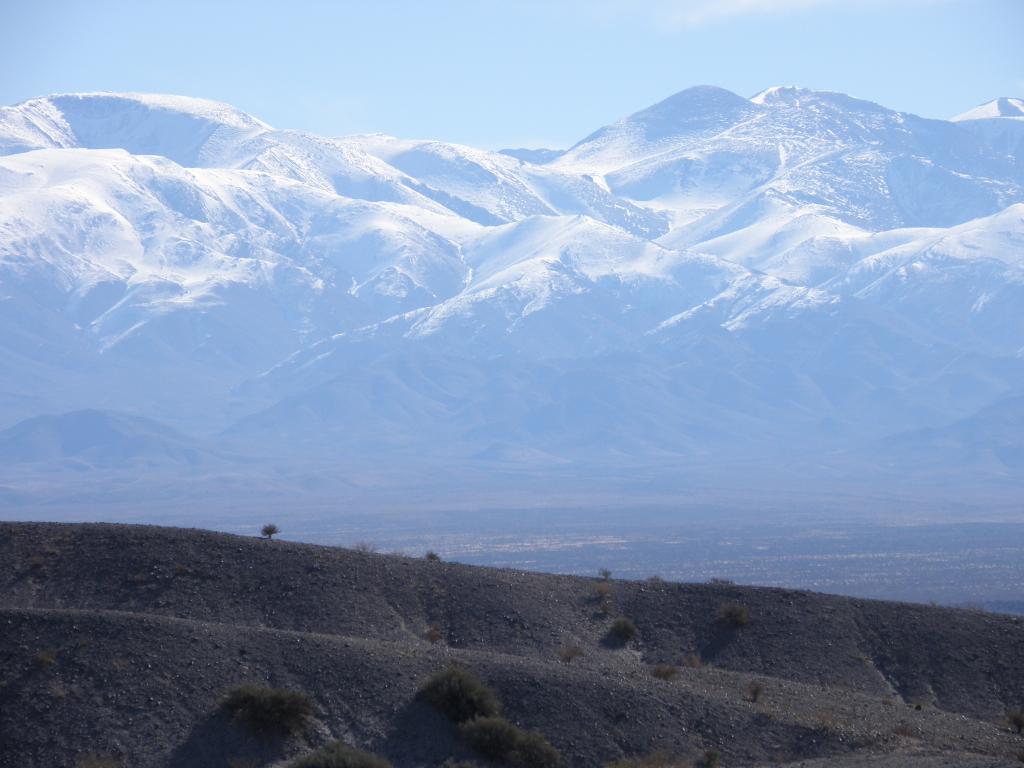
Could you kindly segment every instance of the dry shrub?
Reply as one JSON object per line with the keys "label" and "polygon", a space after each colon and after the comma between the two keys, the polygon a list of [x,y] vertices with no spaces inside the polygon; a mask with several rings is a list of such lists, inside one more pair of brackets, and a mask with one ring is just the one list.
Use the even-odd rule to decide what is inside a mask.
{"label": "dry shrub", "polygon": [[701,657],[698,653],[690,653],[683,658],[683,665],[691,669],[700,669],[703,665],[703,661]]}
{"label": "dry shrub", "polygon": [[425,555],[425,560],[433,562],[440,562],[441,558],[439,554],[432,550],[428,550]]}
{"label": "dry shrub", "polygon": [[424,633],[424,638],[433,644],[436,644],[440,642],[444,639],[444,634],[442,630],[435,625],[431,625]]}
{"label": "dry shrub", "polygon": [[663,663],[653,665],[650,669],[651,675],[658,679],[668,681],[678,678],[679,671],[677,667],[671,664]]}
{"label": "dry shrub", "polygon": [[562,647],[558,652],[558,657],[561,662],[567,664],[571,663],[574,660],[585,655],[583,648],[578,645]]}
{"label": "dry shrub", "polygon": [[391,764],[386,760],[378,756],[345,744],[339,741],[334,741],[290,763],[288,768],[391,768]]}
{"label": "dry shrub", "polygon": [[1020,708],[1012,708],[1007,711],[1006,716],[1007,724],[1019,734],[1024,732],[1024,711]]}
{"label": "dry shrub", "polygon": [[751,681],[747,687],[747,696],[749,701],[756,703],[759,701],[764,693],[765,687],[761,681]]}
{"label": "dry shrub", "polygon": [[282,735],[293,735],[303,730],[313,713],[313,702],[304,692],[272,688],[255,684],[242,684],[229,689],[221,704],[222,710],[239,722],[256,733]]}
{"label": "dry shrub", "polygon": [[675,757],[665,752],[655,752],[647,755],[623,759],[605,764],[604,768],[693,768],[693,762],[686,759]]}
{"label": "dry shrub", "polygon": [[637,627],[630,619],[622,617],[615,620],[608,631],[607,638],[610,644],[621,647],[635,639],[639,633]]}
{"label": "dry shrub", "polygon": [[737,603],[723,603],[719,608],[717,615],[717,620],[720,624],[733,629],[739,629],[748,626],[751,622],[750,610],[744,605]]}
{"label": "dry shrub", "polygon": [[703,768],[718,768],[721,764],[721,753],[716,748],[710,748],[705,751],[700,763]]}
{"label": "dry shrub", "polygon": [[904,721],[900,721],[893,729],[893,733],[898,736],[913,738],[917,736],[916,729],[910,724]]}
{"label": "dry shrub", "polygon": [[121,768],[122,762],[109,755],[91,754],[78,758],[75,763],[75,768]]}
{"label": "dry shrub", "polygon": [[44,669],[50,667],[56,662],[57,654],[54,649],[40,649],[34,656],[34,661],[37,666]]}
{"label": "dry shrub", "polygon": [[594,584],[593,591],[595,599],[600,601],[603,600],[610,599],[613,593],[613,587],[611,583],[603,581]]}
{"label": "dry shrub", "polygon": [[560,761],[559,753],[540,733],[521,729],[504,718],[497,716],[476,718],[460,725],[461,736],[466,743],[485,758],[505,763],[514,768],[556,768]]}
{"label": "dry shrub", "polygon": [[497,716],[500,712],[500,703],[494,691],[468,670],[454,664],[434,674],[419,688],[418,697],[432,704],[450,720],[459,723],[475,718]]}

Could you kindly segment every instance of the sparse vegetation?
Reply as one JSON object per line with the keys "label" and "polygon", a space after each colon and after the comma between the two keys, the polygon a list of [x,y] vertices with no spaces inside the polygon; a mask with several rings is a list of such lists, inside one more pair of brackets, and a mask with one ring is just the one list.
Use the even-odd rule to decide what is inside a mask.
{"label": "sparse vegetation", "polygon": [[605,568],[601,568],[598,572],[599,577],[603,580],[607,581],[611,579],[612,573],[609,569]]}
{"label": "sparse vegetation", "polygon": [[261,532],[262,536],[268,539],[268,540],[272,539],[274,535],[278,534],[280,531],[279,527],[275,524],[269,523],[262,527]]}
{"label": "sparse vegetation", "polygon": [[313,713],[313,701],[303,692],[267,687],[255,684],[243,684],[230,688],[222,702],[221,708],[234,719],[255,732],[263,734],[292,735],[298,733],[304,729]]}
{"label": "sparse vegetation", "polygon": [[609,643],[619,646],[623,646],[637,638],[639,633],[637,627],[630,619],[622,617],[615,620],[612,624],[608,632],[607,637]]}
{"label": "sparse vegetation", "polygon": [[665,752],[655,752],[647,755],[633,757],[606,763],[604,768],[693,768],[693,762],[682,758],[675,757]]}
{"label": "sparse vegetation", "polygon": [[666,582],[659,574],[655,574],[648,577],[647,581],[648,585],[653,586],[663,586]]}
{"label": "sparse vegetation", "polygon": [[428,627],[424,634],[424,638],[434,645],[440,642],[444,639],[444,634],[442,630],[434,624],[433,626]]}
{"label": "sparse vegetation", "polygon": [[334,741],[290,763],[288,768],[391,768],[391,764],[386,760],[378,756],[343,743],[339,741]]}
{"label": "sparse vegetation", "polygon": [[700,765],[704,768],[718,768],[721,764],[721,753],[716,748],[709,748],[704,753]]}
{"label": "sparse vegetation", "polygon": [[432,550],[428,550],[425,555],[425,560],[433,562],[440,562],[441,558],[439,554]]}
{"label": "sparse vegetation", "polygon": [[729,602],[722,604],[719,608],[717,615],[717,621],[722,625],[734,629],[739,629],[748,626],[751,622],[750,610],[745,606],[738,603]]}
{"label": "sparse vegetation", "polygon": [[57,655],[55,649],[42,649],[37,651],[34,657],[35,664],[41,668],[48,668],[56,662]]}
{"label": "sparse vegetation", "polygon": [[1021,734],[1024,730],[1024,710],[1018,707],[1007,710],[1006,719],[1008,724],[1016,733]]}
{"label": "sparse vegetation", "polygon": [[917,736],[916,731],[912,725],[904,721],[902,721],[894,727],[893,732],[895,735],[912,738]]}
{"label": "sparse vegetation", "polygon": [[583,648],[578,645],[573,645],[569,646],[566,646],[558,650],[558,657],[561,662],[568,664],[574,660],[585,655]]}
{"label": "sparse vegetation", "polygon": [[494,717],[500,713],[500,703],[494,691],[468,670],[455,664],[436,673],[420,688],[418,696],[432,704],[453,722],[459,723],[480,717]]}
{"label": "sparse vegetation", "polygon": [[109,755],[90,754],[79,758],[75,763],[75,768],[121,768],[123,763]]}
{"label": "sparse vegetation", "polygon": [[364,541],[358,541],[353,544],[352,548],[356,551],[364,553],[376,553],[376,546],[372,542]]}
{"label": "sparse vegetation", "polygon": [[501,716],[477,717],[460,725],[460,732],[464,741],[486,759],[504,762],[515,768],[555,768],[561,759],[558,752],[539,732],[523,730]]}
{"label": "sparse vegetation", "polygon": [[708,581],[708,585],[719,586],[735,586],[735,581],[725,578],[712,577]]}
{"label": "sparse vegetation", "polygon": [[674,665],[666,663],[659,663],[651,666],[650,671],[651,675],[658,679],[667,681],[677,679],[679,672],[678,668]]}
{"label": "sparse vegetation", "polygon": [[691,669],[697,669],[703,667],[703,661],[700,655],[696,653],[690,653],[683,658],[683,665]]}
{"label": "sparse vegetation", "polygon": [[612,585],[607,582],[599,582],[594,585],[593,593],[596,599],[600,601],[610,598],[613,592]]}
{"label": "sparse vegetation", "polygon": [[751,681],[747,687],[747,696],[748,700],[754,703],[759,702],[764,693],[765,687],[761,681]]}
{"label": "sparse vegetation", "polygon": [[191,569],[183,564],[179,563],[174,565],[174,574],[179,577],[186,576],[191,574]]}

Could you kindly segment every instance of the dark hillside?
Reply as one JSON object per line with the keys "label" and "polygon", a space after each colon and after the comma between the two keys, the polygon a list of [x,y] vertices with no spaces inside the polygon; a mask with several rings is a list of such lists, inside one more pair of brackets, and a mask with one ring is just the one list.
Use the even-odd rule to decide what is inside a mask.
{"label": "dark hillside", "polygon": [[[415,698],[418,687],[454,659],[492,686],[512,723],[541,732],[560,752],[565,766],[592,766],[658,749],[693,758],[718,749],[726,766],[832,757],[837,765],[899,765],[904,757],[918,765],[1012,765],[1024,744],[1003,718],[1024,699],[1024,624],[1016,617],[749,587],[622,582],[514,572],[198,531],[129,526],[3,523],[0,534],[0,766],[74,766],[88,755],[109,756],[117,766],[270,766],[334,738],[384,755],[396,766],[439,766],[449,757],[485,764],[436,710]],[[306,692],[313,700],[315,717],[302,735],[270,741],[253,737],[217,709],[227,688],[246,680]],[[639,636],[620,645],[608,631],[622,616],[634,621]]]}

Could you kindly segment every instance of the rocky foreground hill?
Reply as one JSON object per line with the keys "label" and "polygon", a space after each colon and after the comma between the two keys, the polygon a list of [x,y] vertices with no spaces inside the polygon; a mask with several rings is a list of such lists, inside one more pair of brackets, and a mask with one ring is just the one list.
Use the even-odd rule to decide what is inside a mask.
{"label": "rocky foreground hill", "polygon": [[[557,753],[560,766],[649,765],[1005,766],[1019,765],[1024,751],[1018,707],[1024,703],[1024,618],[719,583],[620,582],[597,573],[589,579],[460,566],[424,556],[405,557],[190,530],[129,526],[1,523],[0,528],[0,766],[39,767],[287,766],[334,740],[375,754],[397,768],[445,765],[541,765],[517,753],[496,757],[421,690],[432,676],[456,665],[492,694],[511,733],[537,732]],[[309,707],[290,731],[260,726],[224,706],[227,693],[243,682],[300,694]],[[364,756],[308,765],[379,765]]]}

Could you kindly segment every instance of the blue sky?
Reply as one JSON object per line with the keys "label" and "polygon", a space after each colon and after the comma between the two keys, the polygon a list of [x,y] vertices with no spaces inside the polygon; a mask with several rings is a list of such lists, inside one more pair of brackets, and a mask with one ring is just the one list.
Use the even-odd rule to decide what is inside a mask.
{"label": "blue sky", "polygon": [[300,128],[331,135],[376,131],[407,137],[439,138],[487,147],[568,145],[600,126],[694,84],[715,84],[748,96],[770,85],[791,84],[846,92],[929,117],[948,117],[999,95],[1024,95],[1023,0],[585,0],[441,2],[330,2],[317,0],[192,2],[0,0],[0,103],[9,104],[46,93],[90,90],[170,92],[226,100],[279,127]]}

